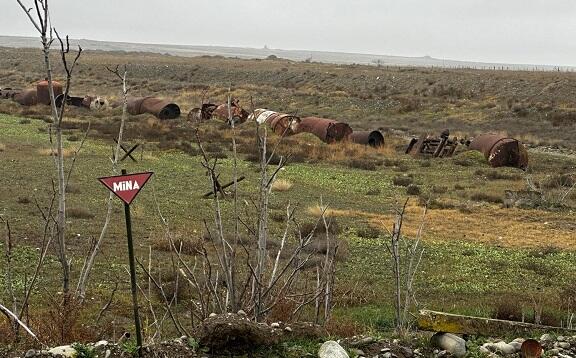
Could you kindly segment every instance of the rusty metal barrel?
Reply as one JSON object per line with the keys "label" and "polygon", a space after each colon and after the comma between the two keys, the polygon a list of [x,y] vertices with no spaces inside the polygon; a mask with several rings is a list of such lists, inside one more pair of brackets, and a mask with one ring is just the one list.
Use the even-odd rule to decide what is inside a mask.
{"label": "rusty metal barrel", "polygon": [[277,135],[284,136],[290,136],[299,133],[298,129],[302,120],[298,116],[272,111],[265,109],[256,109],[253,113],[248,116],[248,120],[254,120],[260,124],[266,123]]}
{"label": "rusty metal barrel", "polygon": [[365,145],[368,145],[375,148],[380,147],[384,145],[384,137],[381,132],[376,130],[377,131],[354,131],[349,137],[352,142]]}
{"label": "rusty metal barrel", "polygon": [[25,106],[29,106],[36,105],[38,102],[36,89],[28,89],[20,91],[13,96],[13,100],[18,103]]}
{"label": "rusty metal barrel", "polygon": [[519,168],[525,170],[528,165],[528,154],[526,149],[522,143],[515,139],[499,134],[483,134],[473,139],[470,144],[469,148],[483,153],[489,164],[493,167],[501,167],[503,166]]}
{"label": "rusty metal barrel", "polygon": [[[50,105],[49,83],[46,79],[38,82],[36,86],[37,98],[37,103],[46,105]],[[52,81],[52,84],[54,92],[54,96],[55,98],[63,94],[63,87],[60,83],[56,81]]]}
{"label": "rusty metal barrel", "polygon": [[347,139],[353,132],[350,126],[346,123],[330,119],[315,117],[306,117],[301,119],[297,132],[301,133],[305,132],[314,134],[324,142],[327,143],[332,143],[341,141]]}
{"label": "rusty metal barrel", "polygon": [[178,118],[180,115],[180,109],[178,105],[166,100],[154,97],[129,97],[127,100],[127,109],[130,114],[135,115],[146,113],[152,114],[161,120]]}

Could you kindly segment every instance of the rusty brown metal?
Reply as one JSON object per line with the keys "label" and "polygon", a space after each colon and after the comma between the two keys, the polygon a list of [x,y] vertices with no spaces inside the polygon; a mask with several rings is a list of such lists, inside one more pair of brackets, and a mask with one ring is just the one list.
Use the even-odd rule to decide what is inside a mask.
{"label": "rusty brown metal", "polygon": [[377,131],[354,131],[349,137],[352,142],[365,145],[368,145],[375,148],[380,147],[384,145],[384,137],[381,132],[376,130]]}
{"label": "rusty brown metal", "polygon": [[152,114],[158,118],[163,120],[166,119],[174,119],[180,117],[180,109],[178,105],[166,100],[154,97],[128,97],[128,112],[133,115],[136,115],[146,113]]}
{"label": "rusty brown metal", "polygon": [[25,106],[29,106],[36,105],[38,102],[37,97],[37,93],[36,89],[28,89],[20,91],[13,96],[13,100],[20,104]]}
{"label": "rusty brown metal", "polygon": [[537,340],[531,339],[527,339],[522,343],[521,348],[521,356],[525,358],[540,358],[542,354],[543,350],[542,346]]}
{"label": "rusty brown metal", "polygon": [[235,124],[240,124],[246,122],[249,116],[249,112],[243,109],[240,105],[238,99],[231,99],[230,111],[227,103],[222,104],[218,106],[213,110],[212,115],[220,118],[229,122],[230,115]]}
{"label": "rusty brown metal", "polygon": [[248,116],[248,120],[252,121],[253,120],[260,124],[266,123],[277,135],[284,136],[290,136],[299,133],[298,129],[302,120],[298,116],[272,111],[265,109],[256,109],[253,113]]}
{"label": "rusty brown metal", "polygon": [[450,133],[449,130],[444,130],[439,137],[435,137],[428,134],[424,134],[417,138],[412,138],[407,147],[405,153],[416,157],[424,155],[429,155],[435,157],[449,157],[453,155],[459,143],[458,138],[457,137],[449,138]]}
{"label": "rusty brown metal", "polygon": [[[49,83],[46,79],[38,82],[36,86],[37,96],[37,103],[46,105],[50,105]],[[60,83],[56,81],[52,81],[52,85],[54,93],[55,98],[63,94],[63,87]]]}
{"label": "rusty brown metal", "polygon": [[[66,103],[68,105],[77,107],[81,107],[89,109],[97,110],[105,108],[109,106],[108,101],[104,98],[97,96],[91,96],[87,95],[83,97],[68,96]],[[64,93],[56,97],[56,103],[57,107],[61,107],[64,97]]]}
{"label": "rusty brown metal", "polygon": [[473,139],[468,147],[472,150],[476,150],[483,153],[489,164],[493,167],[501,167],[503,166],[519,168],[525,170],[528,165],[528,154],[526,149],[522,143],[515,139],[501,134],[483,134]]}
{"label": "rusty brown metal", "polygon": [[341,141],[347,139],[353,132],[350,126],[346,123],[330,119],[315,117],[306,117],[301,119],[301,121],[297,129],[297,133],[301,133],[305,132],[314,134],[324,142],[327,143],[332,143]]}
{"label": "rusty brown metal", "polygon": [[191,110],[188,114],[187,118],[189,121],[198,122],[202,122],[211,119],[213,111],[218,107],[216,104],[208,103],[204,103],[201,108],[196,107]]}

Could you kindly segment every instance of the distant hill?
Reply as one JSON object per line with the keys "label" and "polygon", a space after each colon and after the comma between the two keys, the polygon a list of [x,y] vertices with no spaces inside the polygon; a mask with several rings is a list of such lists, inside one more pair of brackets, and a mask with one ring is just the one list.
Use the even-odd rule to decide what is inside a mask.
{"label": "distant hill", "polygon": [[[147,52],[183,56],[217,55],[226,57],[249,58],[265,58],[272,55],[282,58],[297,61],[309,61],[342,64],[361,64],[366,65],[436,67],[453,68],[502,69],[517,70],[574,71],[576,67],[544,65],[491,63],[463,61],[433,58],[429,56],[417,57],[410,57],[352,53],[319,51],[246,48],[239,47],[205,46],[158,44],[148,44],[121,42],[113,42],[82,39],[70,41],[74,44],[80,44],[86,50],[118,51],[135,52]],[[17,47],[28,48],[40,47],[39,39],[30,37],[6,36],[0,36],[0,47]]]}

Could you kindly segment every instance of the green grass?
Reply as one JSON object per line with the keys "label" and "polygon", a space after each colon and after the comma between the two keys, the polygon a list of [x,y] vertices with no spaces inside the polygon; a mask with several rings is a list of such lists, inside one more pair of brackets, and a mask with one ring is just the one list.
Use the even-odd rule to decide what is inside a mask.
{"label": "green grass", "polygon": [[[384,236],[377,238],[361,238],[356,234],[370,222],[368,215],[379,217],[389,229],[392,224],[391,209],[405,197],[405,188],[391,184],[394,177],[406,173],[428,194],[435,185],[447,186],[446,192],[434,195],[463,205],[469,202],[468,193],[478,190],[500,193],[505,189],[523,187],[514,169],[501,169],[510,176],[495,181],[477,172],[478,168],[489,170],[477,155],[465,159],[474,162],[469,166],[458,165],[455,159],[434,159],[429,166],[407,156],[397,156],[404,168],[381,166],[375,171],[357,170],[340,165],[299,163],[288,165],[279,177],[292,181],[294,187],[284,192],[273,192],[271,199],[272,212],[282,213],[288,203],[299,206],[300,221],[313,220],[307,209],[318,204],[320,200],[334,209],[363,213],[336,216],[339,225],[345,229],[340,238],[348,243],[348,256],[337,267],[335,318],[355,321],[374,331],[388,331],[393,323],[392,294],[392,274]],[[490,315],[499,299],[512,297],[528,309],[533,295],[543,295],[546,303],[559,316],[564,314],[561,299],[564,290],[570,288],[576,275],[576,253],[567,249],[544,250],[547,245],[546,237],[553,234],[542,227],[542,243],[525,247],[482,243],[474,238],[425,236],[422,245],[425,253],[416,279],[418,307],[484,316]],[[0,115],[0,143],[7,147],[0,153],[1,183],[5,189],[1,197],[0,215],[11,223],[15,247],[15,289],[21,294],[25,277],[29,277],[36,262],[43,224],[34,201],[43,207],[48,205],[51,185],[55,172],[52,158],[37,152],[49,147],[48,135],[41,131],[47,125],[38,119],[22,125],[18,117]],[[198,156],[190,156],[178,150],[161,151],[147,146],[143,159],[137,163],[126,161],[121,164],[130,172],[150,170],[156,173],[132,205],[136,257],[147,259],[149,245],[164,236],[154,197],[173,231],[185,237],[199,237],[203,230],[203,220],[212,221],[212,201],[200,197],[211,188]],[[91,238],[98,236],[104,219],[107,190],[97,181],[97,177],[110,175],[111,142],[89,138],[78,159],[71,181],[78,190],[68,195],[68,207],[82,207],[96,216],[91,219],[68,219],[68,242],[74,275],[81,267]],[[93,304],[88,316],[96,314],[117,280],[122,283],[112,311],[125,326],[130,326],[129,290],[125,279],[126,253],[125,231],[121,203],[115,199],[112,223],[92,278],[89,294]],[[248,178],[240,184],[240,204],[256,199],[258,176],[255,164],[239,160],[238,171]],[[536,175],[542,175],[575,162],[570,158],[534,153]],[[38,287],[59,287],[58,263],[51,250]],[[525,210],[522,217],[509,219],[515,222],[552,214],[562,223],[572,220],[569,210],[551,214],[536,210]],[[481,220],[487,212],[501,209],[481,203],[481,210],[469,214],[453,212],[446,218],[468,215]],[[219,162],[222,182],[232,178],[232,160],[224,159]],[[45,291],[39,289],[33,299],[33,307],[43,306]],[[222,206],[225,217],[231,218],[234,203],[224,199]],[[154,261],[162,263],[169,260],[165,253],[154,252]],[[282,224],[271,224],[272,235],[280,235]],[[0,283],[0,299],[7,299],[3,279]],[[75,148],[80,142],[67,142],[66,147]],[[21,197],[31,198],[31,203],[18,202]],[[0,258],[0,267],[5,268],[5,258],[4,254]],[[464,186],[465,190],[454,190],[455,183]],[[377,195],[365,195],[372,189],[378,189]],[[483,227],[468,227],[482,233]],[[446,214],[441,209],[431,213]],[[229,228],[232,223],[228,219],[225,224]],[[437,226],[437,220],[428,225]],[[419,217],[411,217],[412,223]]]}

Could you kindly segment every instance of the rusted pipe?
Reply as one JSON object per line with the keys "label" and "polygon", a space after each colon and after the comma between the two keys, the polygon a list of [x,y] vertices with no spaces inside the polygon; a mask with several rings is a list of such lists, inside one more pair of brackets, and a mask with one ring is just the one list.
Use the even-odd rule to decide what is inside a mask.
{"label": "rusted pipe", "polygon": [[368,145],[375,148],[380,147],[384,145],[384,137],[381,132],[376,130],[377,131],[354,131],[349,137],[352,142],[365,145]]}
{"label": "rusted pipe", "polygon": [[332,143],[341,141],[348,138],[353,132],[349,125],[345,123],[330,119],[315,117],[306,117],[301,119],[301,121],[297,129],[297,133],[301,133],[305,132],[314,134],[319,138],[326,143]]}
{"label": "rusted pipe", "polygon": [[298,130],[301,120],[298,116],[272,111],[265,109],[256,109],[253,113],[248,116],[248,120],[254,120],[260,124],[266,123],[277,135],[284,136],[290,136],[298,133]]}
{"label": "rusted pipe", "polygon": [[500,167],[504,166],[520,168],[520,169],[525,170],[528,165],[528,154],[526,149],[522,143],[513,138],[498,134],[483,134],[473,139],[470,144],[469,148],[483,153],[489,164],[493,167]]}
{"label": "rusted pipe", "polygon": [[167,119],[174,119],[180,117],[180,109],[178,105],[166,100],[154,97],[128,97],[127,101],[128,107],[128,112],[133,115],[137,115],[145,113],[150,113],[162,120]]}

